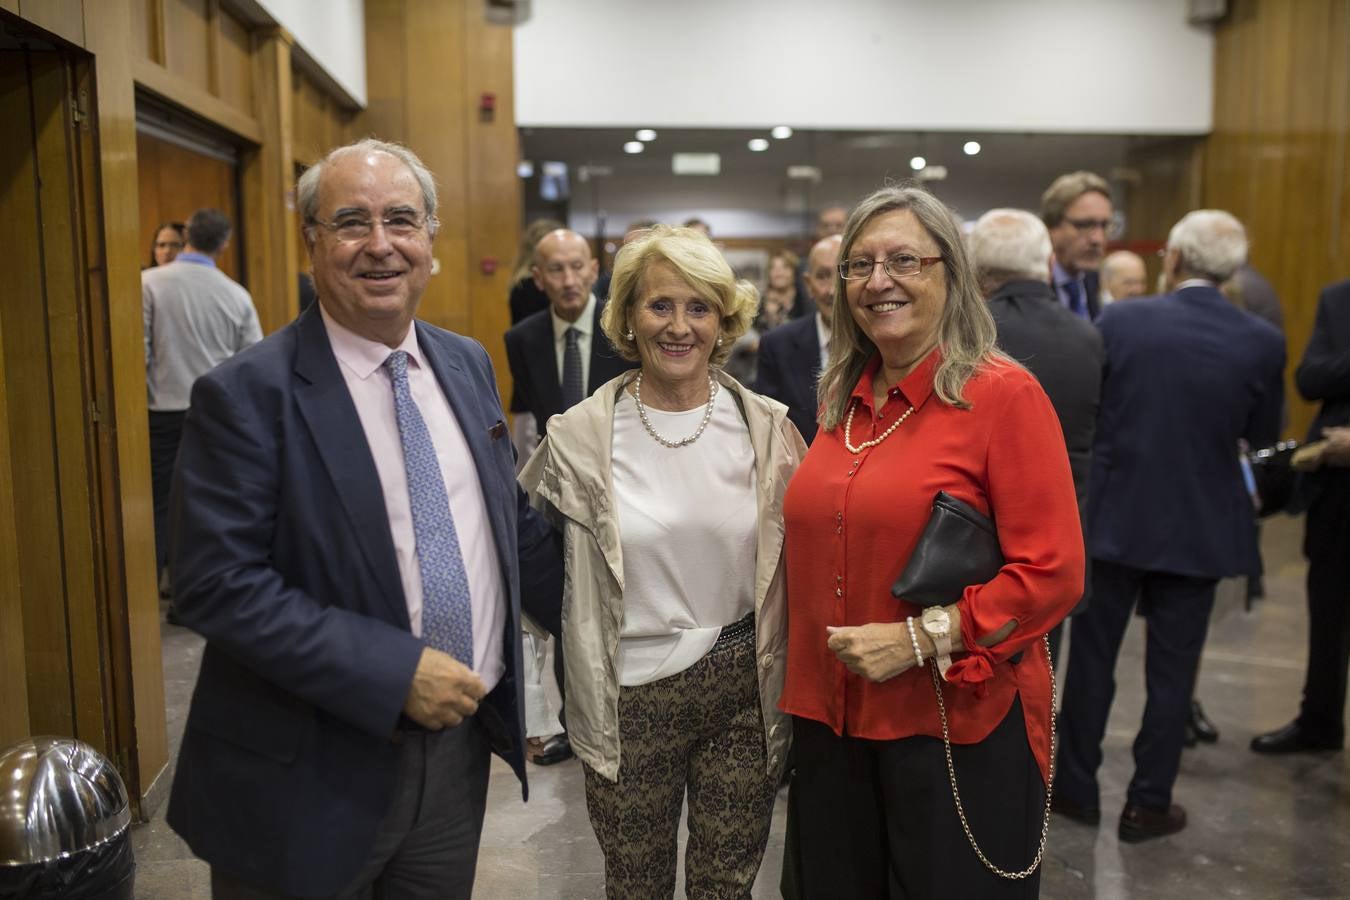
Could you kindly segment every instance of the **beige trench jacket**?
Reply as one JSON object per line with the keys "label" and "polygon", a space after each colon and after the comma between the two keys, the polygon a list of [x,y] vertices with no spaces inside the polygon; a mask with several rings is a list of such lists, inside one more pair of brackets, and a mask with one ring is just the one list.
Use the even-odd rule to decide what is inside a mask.
{"label": "beige trench jacket", "polygon": [[[612,500],[611,455],[614,409],[621,390],[633,376],[632,371],[610,381],[588,399],[549,421],[547,436],[518,477],[534,506],[548,516],[564,537],[565,582],[562,613],[566,692],[565,710],[569,740],[580,759],[610,781],[617,781],[620,761],[617,661],[623,618],[624,573],[619,528]],[[736,399],[747,424],[756,462],[758,509],[758,538],[755,577],[756,653],[761,711],[766,740],[768,773],[775,778],[781,774],[790,740],[790,722],[777,708],[784,681],[786,654],[786,581],[784,545],[783,500],[788,483],[805,453],[805,445],[781,403],[751,392],[721,372],[717,380]]]}

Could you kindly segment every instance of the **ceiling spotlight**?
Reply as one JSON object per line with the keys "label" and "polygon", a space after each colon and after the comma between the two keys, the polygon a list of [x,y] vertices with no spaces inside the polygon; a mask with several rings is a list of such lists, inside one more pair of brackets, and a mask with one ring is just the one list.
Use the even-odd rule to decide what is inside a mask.
{"label": "ceiling spotlight", "polygon": [[775,139],[783,140],[792,137],[793,133],[793,129],[788,126],[780,126],[782,125],[774,127],[771,131],[771,136]]}
{"label": "ceiling spotlight", "polygon": [[532,161],[528,160],[521,160],[517,166],[517,173],[518,177],[527,179],[532,177],[534,173],[534,165]]}
{"label": "ceiling spotlight", "polygon": [[768,140],[761,138],[753,138],[747,142],[748,149],[754,152],[763,152],[769,148],[769,144]]}
{"label": "ceiling spotlight", "polygon": [[635,136],[638,141],[647,142],[655,140],[657,136],[657,132],[655,130],[648,128],[636,130]]}
{"label": "ceiling spotlight", "polygon": [[644,148],[644,143],[635,140],[627,142],[623,145],[624,152],[630,154],[637,154],[643,152]]}
{"label": "ceiling spotlight", "polygon": [[963,150],[966,155],[971,156],[977,155],[982,150],[980,143],[976,141],[968,141],[963,146]]}
{"label": "ceiling spotlight", "polygon": [[911,169],[917,172],[922,170],[927,166],[927,162],[925,158],[921,156],[916,156],[910,159],[910,165]]}

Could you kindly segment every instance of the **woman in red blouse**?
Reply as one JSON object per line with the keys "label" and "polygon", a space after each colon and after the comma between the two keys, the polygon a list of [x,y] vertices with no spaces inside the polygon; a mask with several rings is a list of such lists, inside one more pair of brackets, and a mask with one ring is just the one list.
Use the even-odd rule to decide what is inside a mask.
{"label": "woman in red blouse", "polygon": [[[820,379],[821,431],[789,487],[785,503],[789,612],[787,676],[780,707],[793,717],[796,764],[791,801],[800,857],[796,875],[802,897],[1036,897],[1051,753],[1052,683],[1042,638],[1081,597],[1085,554],[1062,428],[1035,377],[995,349],[995,325],[977,288],[957,226],[944,204],[920,188],[878,190],[853,211],[844,234],[831,339],[830,362]],[[989,583],[972,585],[937,614],[891,597],[890,589],[918,542],[938,491],[946,491],[995,519],[1005,565]],[[954,800],[935,689],[927,665],[939,666],[959,804]]]}

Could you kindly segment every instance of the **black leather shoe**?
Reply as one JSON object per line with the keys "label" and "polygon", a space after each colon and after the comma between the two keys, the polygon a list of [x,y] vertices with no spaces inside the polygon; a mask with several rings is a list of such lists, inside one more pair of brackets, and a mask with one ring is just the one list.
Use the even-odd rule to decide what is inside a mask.
{"label": "black leather shoe", "polygon": [[1051,809],[1055,813],[1082,824],[1094,827],[1099,825],[1101,816],[1099,806],[1080,806],[1065,800],[1058,793],[1051,796]]}
{"label": "black leather shoe", "polygon": [[1133,843],[1177,833],[1185,828],[1187,820],[1186,812],[1182,806],[1173,803],[1167,810],[1156,810],[1127,803],[1121,814],[1118,831],[1119,840]]}
{"label": "black leather shoe", "polygon": [[1342,750],[1344,741],[1319,739],[1306,733],[1295,721],[1279,729],[1254,737],[1251,742],[1251,750],[1258,753],[1271,754],[1282,754],[1302,752],[1331,751]]}
{"label": "black leather shoe", "polygon": [[[1191,702],[1190,717],[1188,725],[1188,733],[1193,733],[1196,740],[1206,743],[1216,743],[1219,738],[1219,732],[1212,722],[1208,719],[1199,701],[1194,699]],[[1191,743],[1186,746],[1193,746]]]}
{"label": "black leather shoe", "polygon": [[537,754],[530,758],[536,765],[549,766],[570,759],[575,756],[566,733],[562,733],[554,736],[544,741],[541,748]]}

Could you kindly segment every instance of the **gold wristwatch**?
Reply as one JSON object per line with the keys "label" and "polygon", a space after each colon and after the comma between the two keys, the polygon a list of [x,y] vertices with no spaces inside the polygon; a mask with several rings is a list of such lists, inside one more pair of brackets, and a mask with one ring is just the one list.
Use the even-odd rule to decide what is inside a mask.
{"label": "gold wristwatch", "polygon": [[951,664],[951,619],[947,610],[939,605],[924,609],[921,620],[922,628],[933,640],[936,650],[936,664],[940,675],[945,679],[945,674]]}

